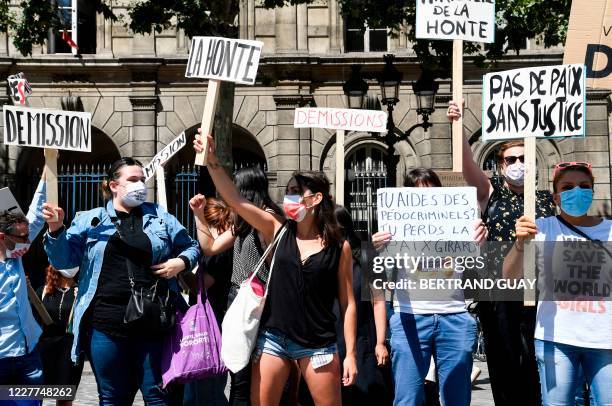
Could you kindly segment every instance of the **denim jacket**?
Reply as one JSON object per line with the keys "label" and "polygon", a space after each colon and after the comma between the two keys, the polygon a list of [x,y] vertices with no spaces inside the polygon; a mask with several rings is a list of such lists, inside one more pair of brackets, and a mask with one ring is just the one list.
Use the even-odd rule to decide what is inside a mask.
{"label": "denim jacket", "polygon": [[[75,363],[81,351],[80,344],[80,324],[95,295],[107,243],[116,230],[111,218],[117,216],[111,200],[105,208],[101,207],[82,213],[75,218],[69,228],[53,238],[49,233],[45,234],[44,247],[51,264],[57,269],[67,270],[79,267],[78,292],[73,313],[73,327],[74,339],[71,356]],[[199,252],[198,243],[189,236],[186,230],[175,217],[158,205],[151,203],[143,203],[141,207],[143,214],[143,230],[151,241],[153,258],[153,264],[160,264],[171,258],[182,256],[188,259],[192,268],[197,262]],[[171,287],[176,288],[176,281],[171,279]]]}
{"label": "denim jacket", "polygon": [[[6,258],[4,262],[0,262],[0,359],[25,355],[31,352],[36,346],[42,331],[34,318],[28,297],[28,291],[25,273],[23,267],[22,258]],[[42,215],[42,205],[45,200],[45,182],[41,180],[38,186],[26,216],[29,223],[29,240],[33,241],[46,224]]]}

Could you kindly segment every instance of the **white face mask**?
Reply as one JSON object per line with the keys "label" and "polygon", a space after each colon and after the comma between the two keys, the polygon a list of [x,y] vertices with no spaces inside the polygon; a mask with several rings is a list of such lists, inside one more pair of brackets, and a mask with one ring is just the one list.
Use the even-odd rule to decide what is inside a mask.
{"label": "white face mask", "polygon": [[13,258],[13,259],[21,257],[26,254],[31,245],[31,243],[15,243],[15,247],[11,250],[7,249],[6,252],[6,257],[9,258]]}
{"label": "white face mask", "polygon": [[504,177],[505,175],[505,180],[509,183],[514,186],[523,186],[524,182],[525,168],[525,164],[518,161],[513,164],[508,166],[505,170]]}
{"label": "white face mask", "polygon": [[143,181],[137,181],[139,182],[128,183],[128,185],[124,187],[125,189],[125,194],[120,197],[122,203],[127,207],[133,208],[139,206],[146,201],[146,187]]}

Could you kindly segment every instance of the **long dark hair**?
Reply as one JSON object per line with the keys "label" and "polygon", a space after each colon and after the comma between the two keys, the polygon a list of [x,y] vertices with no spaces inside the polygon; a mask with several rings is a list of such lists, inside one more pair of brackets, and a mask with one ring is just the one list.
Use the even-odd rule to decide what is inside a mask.
{"label": "long dark hair", "polygon": [[344,237],[349,243],[355,260],[359,260],[361,249],[361,244],[362,242],[355,232],[352,218],[348,210],[344,206],[340,205],[336,205],[335,212],[336,217],[342,233]]}
{"label": "long dark hair", "polygon": [[300,194],[303,194],[305,188],[309,189],[313,194],[321,193],[323,198],[320,204],[315,207],[315,224],[317,225],[325,246],[329,246],[340,243],[342,236],[341,230],[335,215],[335,204],[330,194],[330,182],[324,173],[312,171],[305,171],[303,172],[295,172],[289,182],[294,179],[298,185]]}
{"label": "long dark hair", "polygon": [[441,187],[442,185],[440,180],[436,173],[432,169],[425,168],[419,167],[421,168],[415,168],[407,172],[404,178],[404,187]]}
{"label": "long dark hair", "polygon": [[[268,191],[269,185],[268,178],[262,169],[258,167],[247,167],[237,171],[235,175],[235,184],[241,196],[248,200],[260,209],[270,209],[282,217],[283,213],[279,206],[274,203],[271,198]],[[252,226],[234,212],[232,221],[234,226],[233,235],[244,238],[251,232]]]}

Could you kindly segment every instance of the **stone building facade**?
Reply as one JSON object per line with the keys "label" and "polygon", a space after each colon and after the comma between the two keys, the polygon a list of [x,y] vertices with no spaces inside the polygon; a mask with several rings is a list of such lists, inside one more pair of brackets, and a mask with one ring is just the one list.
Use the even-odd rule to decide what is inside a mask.
{"label": "stone building facade", "polygon": [[[370,82],[370,103],[375,108],[380,108],[376,77],[383,67],[383,53],[396,54],[396,67],[403,72],[404,78],[394,116],[397,134],[417,123],[416,101],[410,85],[418,77],[420,69],[404,33],[389,38],[384,30],[358,30],[341,14],[337,0],[317,0],[312,3],[269,10],[262,8],[257,0],[240,0],[240,37],[264,41],[258,81],[254,86],[236,86],[233,116],[233,146],[236,160],[265,162],[275,199],[280,199],[291,173],[296,170],[324,170],[333,182],[335,170],[335,137],[333,131],[293,128],[293,109],[300,106],[347,107],[341,84],[348,79],[351,64],[360,64],[364,75]],[[184,77],[189,41],[182,31],[172,28],[154,35],[134,35],[120,23],[112,23],[86,10],[85,1],[73,0],[66,3],[81,6],[77,36],[82,49],[91,52],[76,56],[69,53],[57,43],[35,49],[31,57],[22,57],[14,48],[9,36],[0,33],[0,77],[23,71],[35,90],[30,99],[30,106],[57,108],[75,101],[93,115],[94,138],[92,154],[60,153],[60,165],[108,163],[119,156],[134,156],[146,162],[182,131],[192,137],[201,119],[207,85],[205,81],[189,80]],[[594,211],[610,213],[610,163],[611,153],[609,91],[593,90],[587,94],[587,138],[581,139],[549,140],[538,142],[539,185],[548,188],[553,165],[558,161],[593,161],[596,182]],[[394,148],[399,156],[398,179],[407,167],[422,166],[443,170],[451,169],[451,128],[444,115],[451,93],[449,80],[441,80],[431,128],[426,132],[419,128],[405,141],[398,142]],[[480,141],[482,72],[466,56],[464,72],[466,109],[464,124],[478,163],[485,167],[496,145]],[[379,170],[386,147],[383,140],[368,133],[348,133],[346,137],[346,169],[363,172]],[[3,146],[0,172],[8,184],[43,166],[42,150]],[[499,70],[562,63],[562,48],[540,49],[532,41],[520,55],[510,55],[500,63]],[[188,147],[174,158],[168,168],[193,163],[193,150]],[[357,181],[348,176],[346,194],[366,192],[352,188]],[[125,11],[130,1],[112,2],[117,12]],[[2,92],[0,104],[11,103],[7,92]]]}

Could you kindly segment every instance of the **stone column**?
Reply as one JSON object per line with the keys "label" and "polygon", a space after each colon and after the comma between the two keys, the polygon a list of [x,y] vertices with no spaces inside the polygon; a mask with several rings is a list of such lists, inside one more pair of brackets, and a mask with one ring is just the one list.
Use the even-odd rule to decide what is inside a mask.
{"label": "stone column", "polygon": [[295,53],[297,50],[297,19],[296,6],[286,6],[275,9],[275,27],[276,53]]}
{"label": "stone column", "polygon": [[329,0],[328,6],[329,8],[329,14],[330,40],[329,53],[334,54],[340,53],[343,45],[343,28],[344,26],[342,17],[340,13],[340,8],[337,0]]}
{"label": "stone column", "polygon": [[[140,161],[145,165],[153,158],[157,151],[157,128],[156,111],[158,100],[158,96],[130,96],[130,101],[132,105],[133,114],[133,123],[131,139],[132,149],[132,156]],[[148,197],[149,201],[154,201],[154,182],[148,182]]]}
{"label": "stone column", "polygon": [[96,54],[99,56],[108,56],[112,57],[112,21],[104,19],[103,15],[99,12],[96,16],[96,23],[97,27],[96,34]]}

